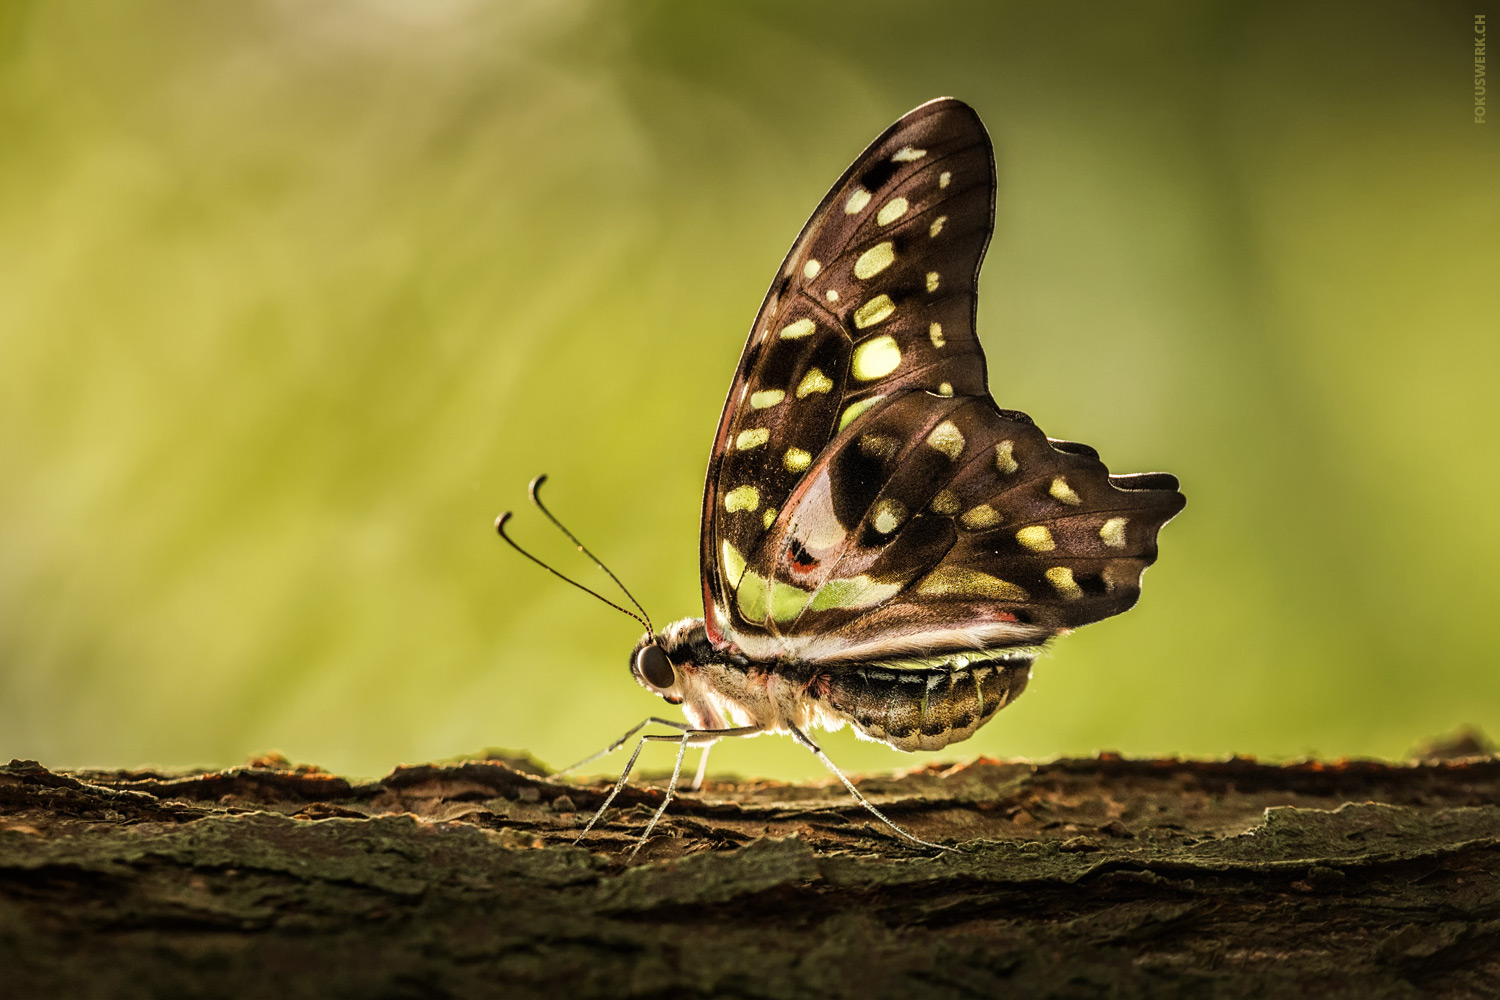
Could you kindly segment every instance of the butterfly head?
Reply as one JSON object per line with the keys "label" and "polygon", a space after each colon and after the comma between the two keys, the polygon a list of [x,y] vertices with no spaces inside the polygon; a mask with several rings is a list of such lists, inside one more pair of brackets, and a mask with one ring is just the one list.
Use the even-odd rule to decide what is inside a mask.
{"label": "butterfly head", "polygon": [[666,646],[667,638],[647,632],[636,645],[631,654],[630,667],[632,675],[637,682],[653,693],[662,697],[670,704],[677,705],[683,702],[682,672],[669,655]]}

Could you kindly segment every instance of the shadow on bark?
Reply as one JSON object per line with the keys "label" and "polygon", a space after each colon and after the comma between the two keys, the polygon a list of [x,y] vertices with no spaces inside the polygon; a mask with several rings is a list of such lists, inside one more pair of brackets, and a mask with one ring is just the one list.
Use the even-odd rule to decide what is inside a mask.
{"label": "shadow on bark", "polygon": [[1110,755],[1042,764],[987,759],[859,780],[860,790],[913,834],[960,848],[941,854],[910,849],[829,783],[715,782],[676,801],[633,866],[622,862],[661,798],[660,782],[629,788],[582,847],[570,844],[609,786],[556,779],[522,755],[405,767],[376,782],[354,782],[272,756],[216,773],[54,772],[22,760],[0,768],[0,950],[8,996],[731,997],[1221,996],[1487,997],[1500,992],[1500,759],[1471,737],[1407,763],[1129,760]]}

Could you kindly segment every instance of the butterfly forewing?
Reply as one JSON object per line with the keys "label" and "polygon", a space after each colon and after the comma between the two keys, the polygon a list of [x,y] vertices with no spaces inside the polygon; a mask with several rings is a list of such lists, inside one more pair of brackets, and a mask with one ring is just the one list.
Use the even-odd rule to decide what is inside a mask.
{"label": "butterfly forewing", "polygon": [[1047,439],[1025,414],[999,409],[990,397],[974,325],[978,269],[992,229],[995,186],[991,144],[975,113],[960,102],[944,99],[913,110],[870,146],[827,195],[791,250],[756,319],[720,422],[705,493],[702,560],[706,618],[712,639],[733,641],[747,656],[837,661],[1036,644],[1059,632],[1127,610],[1138,598],[1140,574],[1154,559],[1156,531],[1184,504],[1172,476],[1112,477],[1088,446]]}
{"label": "butterfly forewing", "polygon": [[758,621],[756,600],[735,601],[740,576],[796,488],[842,426],[901,391],[918,387],[955,396],[985,392],[983,357],[973,331],[978,267],[993,224],[994,170],[990,142],[976,114],[959,101],[939,99],[911,112],[873,143],[826,196],[790,251],[757,316],[726,403],[712,454],[704,502],[702,564],[707,618],[713,630],[716,608],[733,617],[736,630],[753,631],[770,621],[769,604]]}

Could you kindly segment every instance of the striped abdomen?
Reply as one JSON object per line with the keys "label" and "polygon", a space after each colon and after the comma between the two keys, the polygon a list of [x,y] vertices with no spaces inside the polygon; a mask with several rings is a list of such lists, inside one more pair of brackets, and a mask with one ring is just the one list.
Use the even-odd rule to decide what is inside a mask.
{"label": "striped abdomen", "polygon": [[1012,653],[1005,657],[961,666],[930,668],[889,668],[875,665],[843,667],[823,676],[816,688],[823,704],[870,737],[904,751],[936,750],[968,738],[999,709],[1020,695],[1029,679],[1033,659]]}

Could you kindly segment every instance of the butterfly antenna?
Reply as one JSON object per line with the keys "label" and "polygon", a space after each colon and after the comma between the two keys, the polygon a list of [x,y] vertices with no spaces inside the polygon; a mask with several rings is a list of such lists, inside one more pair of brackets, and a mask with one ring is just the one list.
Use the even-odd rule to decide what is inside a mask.
{"label": "butterfly antenna", "polygon": [[501,538],[522,555],[560,579],[589,594],[607,605],[640,622],[654,636],[654,629],[648,619],[611,601],[595,591],[568,577],[522,547],[506,533],[505,527],[513,512],[507,511],[498,517],[495,524],[497,532]]}
{"label": "butterfly antenna", "polygon": [[650,623],[649,616],[643,607],[613,572],[558,520],[542,502],[539,492],[547,477],[545,473],[534,478],[529,486],[529,495],[535,506],[567,537],[574,543],[576,547],[601,569],[619,588],[636,608],[651,634],[656,635]]}

